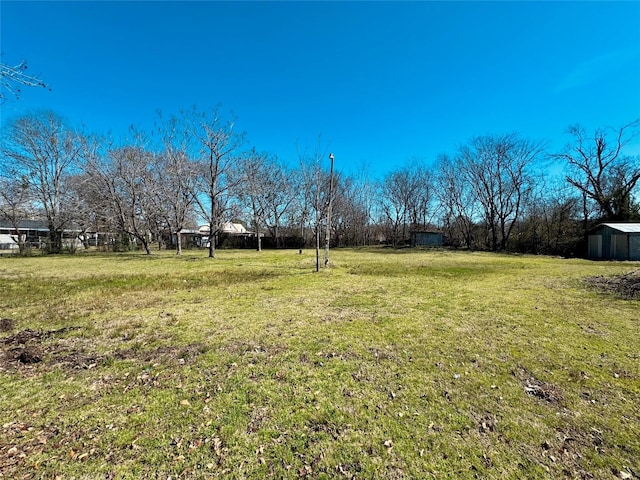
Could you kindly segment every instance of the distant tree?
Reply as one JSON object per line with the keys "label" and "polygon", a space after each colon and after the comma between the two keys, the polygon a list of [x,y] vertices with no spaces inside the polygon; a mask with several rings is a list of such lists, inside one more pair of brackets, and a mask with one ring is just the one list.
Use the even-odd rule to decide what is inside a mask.
{"label": "distant tree", "polygon": [[[287,185],[291,193],[289,206],[283,212],[281,225],[285,225],[289,226],[294,235],[299,241],[298,246],[302,248],[308,244],[311,238],[310,233],[312,228],[311,211],[311,201],[312,191],[308,166],[304,162],[308,158],[300,157],[300,163],[297,168],[293,168],[287,172]],[[298,152],[299,157],[302,154]]]}
{"label": "distant tree", "polygon": [[240,157],[240,149],[244,142],[244,135],[236,132],[234,122],[223,118],[220,108],[216,108],[208,112],[200,112],[195,109],[185,113],[186,130],[195,143],[193,147],[196,157],[198,177],[198,182],[193,197],[197,211],[207,222],[209,229],[209,258],[215,258],[215,239],[220,231],[225,218],[233,218],[230,200],[240,179],[233,177],[233,168]]}
{"label": "distant tree", "polygon": [[20,224],[30,216],[30,198],[29,183],[26,178],[13,178],[0,176],[0,219],[5,220],[10,224],[13,230],[13,237],[18,245],[20,255],[25,253],[25,238],[20,232]]}
{"label": "distant tree", "polygon": [[433,222],[438,210],[438,206],[435,202],[436,197],[435,193],[434,176],[426,166],[418,162],[413,162],[411,170],[414,186],[413,195],[408,204],[409,221],[411,228],[422,228],[430,226]]}
{"label": "distant tree", "polygon": [[411,179],[409,171],[405,169],[392,172],[385,177],[380,185],[380,191],[381,209],[390,228],[392,242],[395,246],[401,241],[406,238],[408,209],[407,204],[411,194]]}
{"label": "distant tree", "polygon": [[264,172],[264,176],[263,183],[267,192],[264,216],[266,225],[275,241],[276,247],[281,246],[281,230],[284,224],[283,218],[291,212],[296,199],[296,185],[297,179],[292,171],[287,170],[285,166],[275,158],[269,157],[267,167]]}
{"label": "distant tree", "polygon": [[0,76],[1,80],[0,89],[0,103],[2,103],[6,100],[7,95],[4,91],[8,92],[9,95],[19,98],[21,93],[21,86],[49,88],[46,83],[35,76],[26,74],[27,66],[26,60],[19,63],[19,64],[12,66],[0,63]]}
{"label": "distant tree", "polygon": [[98,230],[97,213],[99,209],[100,200],[102,197],[96,189],[90,183],[92,179],[86,172],[80,172],[69,176],[65,184],[66,198],[65,198],[67,209],[70,213],[73,223],[79,230],[78,238],[81,240],[85,249],[89,249],[89,232]]}
{"label": "distant tree", "polygon": [[543,150],[542,145],[519,137],[515,134],[508,135],[476,137],[467,144],[461,147],[458,156],[461,173],[465,175],[482,207],[485,224],[488,230],[488,242],[491,250],[504,250],[506,246],[513,228],[519,219],[523,207],[531,190],[532,184],[529,174],[529,169]]}
{"label": "distant tree", "polygon": [[372,242],[374,230],[373,224],[374,212],[376,201],[376,193],[375,183],[367,172],[365,164],[358,169],[359,173],[356,177],[351,177],[349,182],[346,186],[348,192],[352,192],[348,196],[353,207],[352,224],[355,230],[351,245],[368,245]]}
{"label": "distant tree", "polygon": [[161,215],[158,211],[154,196],[156,195],[153,172],[155,168],[156,156],[146,148],[144,135],[135,131],[131,131],[132,138],[124,146],[108,147],[103,154],[97,149],[91,150],[87,157],[87,174],[95,191],[105,199],[100,214],[101,222],[121,233],[113,248],[120,249],[128,249],[130,239],[134,239],[141,244],[146,253],[150,254],[151,232],[156,228],[154,224]]}
{"label": "distant tree", "polygon": [[593,201],[597,206],[601,220],[626,221],[640,218],[638,207],[634,202],[634,193],[640,179],[640,158],[624,155],[623,149],[635,137],[639,134],[640,120],[636,120],[618,129],[602,128],[595,130],[592,138],[588,138],[584,129],[579,126],[571,126],[568,131],[574,140],[566,147],[565,152],[553,155],[569,167],[570,172],[566,177],[567,182],[578,190],[584,197],[586,201]]}
{"label": "distant tree", "polygon": [[366,245],[369,241],[370,222],[372,213],[373,193],[370,185],[365,178],[346,177],[336,172],[335,179],[335,196],[332,222],[334,234],[334,243],[339,246]]}
{"label": "distant tree", "polygon": [[10,124],[3,141],[3,159],[13,162],[4,168],[19,182],[26,180],[38,207],[42,209],[49,229],[49,239],[48,252],[53,253],[60,253],[63,247],[62,240],[64,227],[70,221],[70,212],[64,210],[65,182],[68,176],[81,160],[81,146],[78,135],[66,126],[62,119],[51,112],[38,112],[21,117]]}
{"label": "distant tree", "polygon": [[573,196],[564,195],[561,191],[553,195],[547,196],[540,202],[540,210],[542,221],[542,230],[541,241],[542,249],[539,253],[572,257],[580,254],[580,246],[583,240],[580,229],[577,217],[579,209],[579,199]]}
{"label": "distant tree", "polygon": [[512,235],[516,239],[510,242],[509,249],[521,252],[552,255],[575,256],[579,254],[584,240],[580,226],[580,199],[564,180],[547,179],[542,174],[535,178],[535,186],[529,199],[523,209],[521,218]]}
{"label": "distant tree", "polygon": [[449,242],[456,246],[471,249],[474,245],[474,221],[478,213],[478,203],[471,184],[465,176],[459,160],[446,155],[441,155],[438,160],[436,171],[436,194],[442,211],[442,223]]}
{"label": "distant tree", "polygon": [[327,148],[322,146],[321,138],[318,138],[318,144],[312,153],[298,151],[300,166],[299,174],[301,182],[300,195],[300,211],[301,231],[309,224],[314,234],[314,242],[316,254],[316,272],[319,271],[320,265],[319,254],[321,233],[324,226],[326,229],[327,209],[329,201],[330,175],[323,167],[323,160],[327,158]]}
{"label": "distant tree", "polygon": [[435,212],[433,205],[434,197],[432,176],[426,167],[418,163],[412,162],[397,170],[391,172],[382,180],[380,193],[381,209],[391,229],[393,245],[406,241],[409,237],[410,228],[424,227],[433,220]]}
{"label": "distant tree", "polygon": [[176,255],[182,255],[182,231],[189,220],[193,218],[195,199],[198,181],[198,170],[196,164],[189,154],[190,147],[187,132],[183,125],[175,116],[162,123],[161,130],[162,140],[162,150],[157,159],[156,167],[152,173],[154,177],[154,188],[153,196],[156,205],[155,209],[160,215],[161,225],[166,226],[170,234],[176,234]]}
{"label": "distant tree", "polygon": [[273,195],[275,185],[271,183],[269,176],[273,163],[266,153],[258,153],[254,148],[239,160],[236,175],[241,179],[236,189],[236,194],[241,203],[249,209],[249,214],[252,219],[252,226],[255,232],[256,238],[256,251],[262,251],[262,228],[265,223],[266,214],[269,202],[269,197]]}

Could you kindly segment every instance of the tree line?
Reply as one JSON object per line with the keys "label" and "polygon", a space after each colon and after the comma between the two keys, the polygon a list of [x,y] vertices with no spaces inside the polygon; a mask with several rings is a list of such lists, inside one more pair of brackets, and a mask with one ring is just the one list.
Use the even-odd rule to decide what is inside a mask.
{"label": "tree line", "polygon": [[[478,136],[429,164],[411,160],[376,180],[364,174],[346,175],[340,171],[338,154],[335,172],[328,170],[328,153],[320,141],[313,149],[299,150],[297,159],[283,159],[249,146],[245,134],[237,130],[234,119],[224,115],[220,107],[204,111],[194,108],[169,117],[159,115],[155,127],[148,132],[132,128],[124,141],[75,131],[55,112],[35,112],[15,119],[3,127],[0,172],[0,218],[16,229],[26,219],[44,219],[48,229],[47,252],[60,254],[64,249],[63,234],[72,227],[86,243],[89,232],[108,232],[108,247],[117,250],[140,248],[150,254],[155,244],[182,252],[182,232],[205,225],[209,257],[215,257],[218,237],[227,221],[243,222],[253,234],[253,246],[259,250],[266,241],[272,247],[316,246],[327,225],[327,212],[331,204],[330,237],[332,246],[408,245],[412,231],[442,231],[447,245],[459,248],[575,256],[584,254],[586,233],[600,221],[640,221],[640,157],[626,154],[624,149],[638,133],[639,119],[616,129],[601,128],[590,134],[577,125],[568,130],[569,143],[562,152],[548,152],[544,144],[514,133]],[[553,169],[561,171],[563,176],[548,174]]]}

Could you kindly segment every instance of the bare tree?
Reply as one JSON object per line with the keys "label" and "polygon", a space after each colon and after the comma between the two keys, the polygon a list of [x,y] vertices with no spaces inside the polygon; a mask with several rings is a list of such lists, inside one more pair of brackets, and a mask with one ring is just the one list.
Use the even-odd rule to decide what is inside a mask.
{"label": "bare tree", "polygon": [[322,148],[320,136],[317,145],[313,153],[303,152],[298,151],[300,166],[300,174],[302,182],[301,195],[301,222],[302,230],[307,222],[311,223],[311,227],[314,233],[314,240],[316,256],[316,272],[318,272],[320,267],[320,244],[321,232],[327,218],[327,208],[329,203],[330,175],[322,167],[322,160],[327,157],[327,148]]}
{"label": "bare tree", "polygon": [[332,221],[334,242],[338,246],[355,245],[366,245],[369,240],[369,230],[373,200],[373,195],[367,180],[362,178],[345,177],[338,172],[334,177],[334,208]]}
{"label": "bare tree", "polygon": [[358,170],[358,175],[350,178],[351,185],[347,190],[351,192],[348,196],[351,200],[350,203],[354,206],[352,220],[354,234],[348,244],[351,245],[370,245],[373,233],[372,223],[376,201],[376,188],[375,183],[368,174],[366,165],[362,165]]}
{"label": "bare tree", "polygon": [[436,205],[435,186],[434,176],[426,166],[418,162],[414,162],[410,169],[412,180],[412,195],[409,199],[408,205],[409,221],[412,228],[424,228],[431,225],[438,211],[438,205]]}
{"label": "bare tree", "polygon": [[195,140],[194,150],[197,151],[198,175],[198,184],[193,196],[198,213],[207,221],[209,229],[209,258],[215,258],[215,240],[229,211],[230,206],[229,199],[238,183],[238,179],[233,179],[232,168],[239,158],[239,149],[244,142],[244,135],[236,132],[234,128],[234,122],[223,119],[219,107],[209,112],[199,112],[195,109],[185,114],[188,134]]}
{"label": "bare tree", "polygon": [[291,211],[296,199],[295,190],[296,178],[292,171],[287,171],[285,166],[276,159],[272,157],[264,173],[263,183],[267,193],[265,197],[265,223],[275,241],[276,248],[281,246],[281,230],[283,223],[283,218]]}
{"label": "bare tree", "polygon": [[13,161],[12,165],[7,168],[15,179],[26,179],[35,201],[44,212],[49,230],[49,243],[48,250],[52,253],[61,253],[63,230],[69,219],[69,212],[65,212],[63,208],[65,191],[63,187],[67,177],[81,159],[81,144],[78,140],[78,135],[67,127],[61,118],[50,112],[40,112],[18,118],[9,127],[3,148],[4,157]]}
{"label": "bare tree", "polygon": [[18,99],[19,99],[22,86],[47,88],[51,90],[48,85],[37,77],[26,73],[27,68],[27,63],[23,59],[19,64],[12,66],[0,63],[0,77],[1,81],[0,88],[0,103],[3,103],[6,99],[7,95],[2,91],[5,90],[11,95]]}
{"label": "bare tree", "polygon": [[114,149],[110,151],[111,167],[111,174],[108,180],[109,190],[112,194],[111,199],[122,231],[136,239],[142,246],[147,254],[151,254],[150,245],[151,240],[150,236],[151,222],[155,220],[155,204],[152,199],[153,190],[151,173],[149,168],[152,161],[152,154],[144,149],[142,145],[134,145]]}
{"label": "bare tree", "polygon": [[407,172],[398,171],[391,173],[385,177],[380,185],[380,208],[384,215],[386,223],[390,232],[393,245],[397,245],[406,235],[407,222],[406,191],[409,180],[407,176]]}
{"label": "bare tree", "polygon": [[29,181],[25,178],[10,178],[2,176],[0,179],[0,218],[9,222],[13,230],[13,237],[17,244],[20,255],[24,255],[26,246],[24,236],[20,231],[20,223],[29,217],[30,203]]}
{"label": "bare tree", "polygon": [[461,148],[459,153],[460,167],[472,186],[483,211],[485,223],[489,234],[489,247],[493,250],[504,250],[512,230],[520,216],[523,205],[532,186],[528,170],[542,150],[542,145],[519,137],[515,133],[506,135],[477,137]]}
{"label": "bare tree", "polygon": [[573,138],[573,142],[567,146],[564,153],[554,154],[555,158],[563,161],[570,167],[570,173],[566,178],[567,182],[576,188],[584,197],[597,205],[601,218],[605,220],[626,221],[640,217],[637,206],[633,206],[633,193],[640,179],[640,159],[623,155],[623,148],[639,134],[640,118],[616,130],[608,128],[600,128],[595,131],[592,138],[588,138],[584,129],[579,126],[570,127],[568,132]]}
{"label": "bare tree", "polygon": [[65,184],[66,196],[65,201],[75,227],[79,230],[78,239],[82,241],[83,247],[89,249],[89,236],[91,231],[95,232],[98,228],[97,216],[98,206],[102,197],[97,189],[93,188],[91,184],[92,179],[86,172],[82,172],[69,176]]}
{"label": "bare tree", "polygon": [[446,155],[441,155],[438,160],[437,171],[437,196],[443,212],[443,224],[450,241],[456,246],[473,249],[473,233],[474,219],[477,214],[477,200],[470,184],[462,173],[463,169],[459,166],[459,161]]}
{"label": "bare tree", "polygon": [[121,234],[114,248],[128,248],[130,239],[134,239],[141,244],[147,254],[151,254],[150,244],[153,225],[161,215],[157,210],[157,205],[154,198],[156,191],[153,174],[156,158],[154,154],[146,149],[144,136],[138,132],[132,131],[133,140],[128,141],[129,145],[107,148],[105,153],[101,153],[99,146],[94,145],[84,150],[87,161],[87,174],[93,187],[105,200],[101,213],[102,221],[107,225],[113,226]]}
{"label": "bare tree", "polygon": [[426,167],[418,163],[412,162],[399,169],[389,173],[383,180],[381,187],[381,208],[390,226],[394,245],[406,241],[412,228],[424,227],[433,220],[435,213],[434,198],[431,175]]}
{"label": "bare tree", "polygon": [[163,152],[159,155],[157,164],[153,173],[154,177],[155,191],[153,196],[156,204],[156,209],[162,217],[162,222],[168,229],[170,234],[175,234],[176,242],[176,255],[182,255],[182,231],[189,219],[193,217],[198,177],[198,172],[196,164],[189,156],[189,142],[187,133],[183,126],[175,116],[162,123],[161,129]]}
{"label": "bare tree", "polygon": [[270,161],[266,153],[259,153],[253,150],[241,158],[237,166],[238,170],[237,175],[242,179],[236,190],[237,196],[242,204],[248,207],[256,237],[256,251],[262,251],[262,227],[265,223],[266,212],[268,207],[268,198],[272,191],[269,179]]}
{"label": "bare tree", "polygon": [[288,188],[291,193],[290,200],[281,217],[282,221],[279,225],[288,225],[299,239],[299,247],[302,248],[308,243],[311,238],[309,232],[313,229],[312,210],[313,184],[312,180],[313,176],[308,165],[304,163],[310,160],[298,152],[300,164],[298,168],[291,169],[288,173],[286,179]]}
{"label": "bare tree", "polygon": [[580,245],[584,239],[579,222],[580,199],[568,184],[543,178],[539,178],[536,183],[533,196],[523,212],[522,221],[518,229],[518,251],[540,254],[574,256],[578,254]]}

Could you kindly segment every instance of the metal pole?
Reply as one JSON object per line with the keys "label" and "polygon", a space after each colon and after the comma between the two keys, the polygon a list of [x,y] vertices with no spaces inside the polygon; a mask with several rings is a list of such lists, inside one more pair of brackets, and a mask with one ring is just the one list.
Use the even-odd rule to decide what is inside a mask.
{"label": "metal pole", "polygon": [[316,207],[315,218],[315,242],[316,264],[316,272],[319,272],[320,260],[319,261],[320,239],[320,200],[320,173],[321,172],[317,171],[315,176],[316,186],[316,199],[315,203]]}
{"label": "metal pole", "polygon": [[326,228],[325,245],[324,266],[327,267],[329,266],[329,254],[330,242],[331,220],[332,209],[333,189],[333,179],[334,161],[334,157],[333,153],[330,153],[329,156],[331,162],[330,171],[330,177],[329,196],[327,210],[327,221]]}

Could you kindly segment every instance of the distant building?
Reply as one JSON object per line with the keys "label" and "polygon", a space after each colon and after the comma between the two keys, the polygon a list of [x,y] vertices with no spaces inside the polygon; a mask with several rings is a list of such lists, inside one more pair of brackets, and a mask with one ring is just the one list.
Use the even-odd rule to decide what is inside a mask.
{"label": "distant building", "polygon": [[[45,220],[33,220],[25,219],[19,221],[17,232],[12,223],[5,220],[0,220],[0,250],[13,250],[18,248],[18,240],[22,241],[24,245],[30,248],[41,248],[45,246],[48,240],[49,234],[49,229]],[[79,248],[83,245],[79,237],[84,234],[81,229],[74,225],[70,225],[63,230],[63,236],[62,240],[65,247]],[[95,238],[98,234],[93,234]],[[85,231],[84,235],[88,235]]]}
{"label": "distant building", "polygon": [[[253,239],[255,236],[252,231],[248,231],[242,223],[236,222],[224,222],[220,227],[219,231],[214,235],[216,248],[253,248]],[[209,225],[203,225],[198,228],[199,237],[196,244],[200,247],[208,248],[210,242]]]}
{"label": "distant building", "polygon": [[443,234],[441,231],[433,229],[428,229],[424,230],[415,230],[411,231],[411,246],[414,247],[422,246],[431,247],[441,247],[443,244]]}
{"label": "distant building", "polygon": [[37,247],[44,245],[48,237],[49,231],[46,222],[39,220],[30,220],[27,219],[19,221],[18,230],[16,231],[12,223],[5,220],[0,220],[0,250],[14,250],[18,248],[18,240],[22,241],[25,245]]}
{"label": "distant building", "polygon": [[[252,232],[250,232],[245,228],[243,224],[239,223],[230,222],[226,222],[221,225],[220,232],[221,233],[232,235],[252,235]],[[203,225],[199,227],[199,233],[205,236],[209,234],[209,225]]]}
{"label": "distant building", "polygon": [[593,259],[635,261],[640,261],[640,223],[602,223],[596,227],[589,235],[588,240],[588,258]]}

